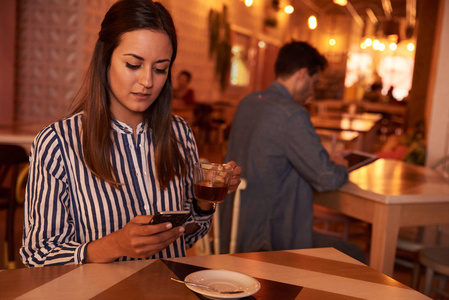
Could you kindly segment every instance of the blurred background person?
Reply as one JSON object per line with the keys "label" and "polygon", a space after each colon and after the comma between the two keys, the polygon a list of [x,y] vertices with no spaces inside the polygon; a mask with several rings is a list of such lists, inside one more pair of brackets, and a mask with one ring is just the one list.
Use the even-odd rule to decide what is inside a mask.
{"label": "blurred background person", "polygon": [[182,100],[183,104],[188,105],[192,105],[195,103],[195,99],[194,90],[190,87],[191,79],[192,81],[192,76],[190,72],[186,70],[183,70],[178,74],[177,79],[177,85],[173,92],[173,96],[175,100],[176,99]]}
{"label": "blurred background person", "polygon": [[[295,41],[284,45],[280,50],[275,65],[276,80],[265,90],[249,94],[241,102],[237,110],[232,124],[226,159],[233,159],[243,168],[241,176],[247,180],[247,188],[242,191],[238,234],[236,252],[268,251],[331,246],[364,262],[363,251],[355,245],[333,238],[313,233],[313,190],[320,192],[337,189],[344,185],[348,179],[345,160],[338,154],[329,155],[323,146],[310,120],[310,115],[303,105],[314,96],[314,86],[320,74],[327,65],[327,59],[307,43]],[[220,205],[220,223],[221,253],[228,253],[233,202],[229,199]]]}

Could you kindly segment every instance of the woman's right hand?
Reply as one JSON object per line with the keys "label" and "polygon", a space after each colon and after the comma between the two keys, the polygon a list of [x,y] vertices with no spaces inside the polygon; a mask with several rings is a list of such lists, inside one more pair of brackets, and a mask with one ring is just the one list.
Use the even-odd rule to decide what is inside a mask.
{"label": "woman's right hand", "polygon": [[97,263],[113,261],[119,257],[126,256],[136,258],[146,258],[150,257],[166,248],[183,234],[185,230],[182,226],[173,228],[171,223],[164,223],[153,225],[148,225],[152,216],[141,215],[136,217],[125,225],[123,228],[100,239],[92,242],[87,247],[87,253],[86,262],[97,262]]}

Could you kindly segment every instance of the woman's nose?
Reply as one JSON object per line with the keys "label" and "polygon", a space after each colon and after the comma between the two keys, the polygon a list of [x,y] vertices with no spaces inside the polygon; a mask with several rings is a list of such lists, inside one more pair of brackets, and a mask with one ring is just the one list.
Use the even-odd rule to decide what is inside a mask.
{"label": "woman's nose", "polygon": [[151,88],[152,86],[152,74],[151,69],[146,69],[148,70],[143,69],[142,70],[139,80],[139,84],[146,88]]}

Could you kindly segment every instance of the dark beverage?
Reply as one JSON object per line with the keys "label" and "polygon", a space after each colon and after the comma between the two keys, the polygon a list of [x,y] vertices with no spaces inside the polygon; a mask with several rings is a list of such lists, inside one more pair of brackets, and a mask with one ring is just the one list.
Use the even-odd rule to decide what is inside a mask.
{"label": "dark beverage", "polygon": [[197,200],[212,202],[216,203],[223,202],[227,194],[228,190],[228,186],[221,182],[212,183],[206,180],[202,180],[194,184],[194,194]]}

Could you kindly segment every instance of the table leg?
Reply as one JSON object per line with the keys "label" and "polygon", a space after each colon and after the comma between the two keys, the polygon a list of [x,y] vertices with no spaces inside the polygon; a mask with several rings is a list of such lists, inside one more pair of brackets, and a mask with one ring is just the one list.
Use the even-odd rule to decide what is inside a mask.
{"label": "table leg", "polygon": [[393,276],[394,262],[396,252],[397,240],[399,231],[401,207],[400,205],[392,205],[378,204],[375,206],[374,219],[372,225],[371,254],[370,252],[370,266],[375,269],[389,276]]}

